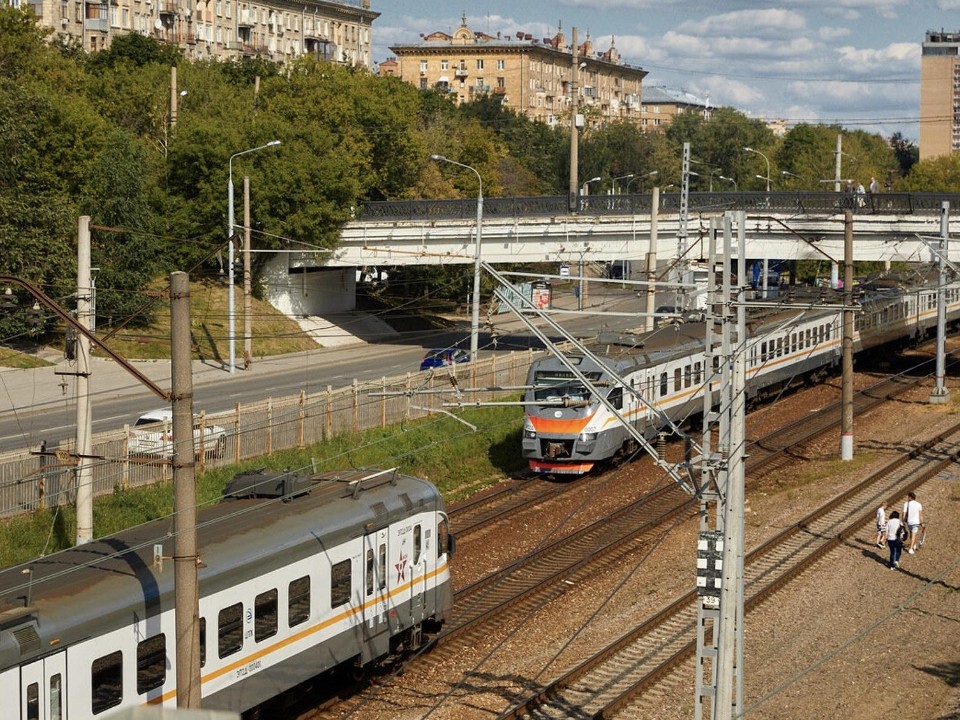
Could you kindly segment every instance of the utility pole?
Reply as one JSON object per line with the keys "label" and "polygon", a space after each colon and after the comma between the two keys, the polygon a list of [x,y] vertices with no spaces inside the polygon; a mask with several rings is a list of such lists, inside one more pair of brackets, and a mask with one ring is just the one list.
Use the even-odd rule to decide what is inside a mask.
{"label": "utility pole", "polygon": [[571,104],[571,127],[569,185],[568,208],[569,212],[579,212],[578,155],[578,132],[577,125],[579,82],[579,61],[577,27],[572,27],[572,64],[570,90]]}
{"label": "utility pole", "polygon": [[198,586],[196,524],[195,453],[193,427],[193,406],[189,274],[175,271],[170,277],[172,430],[174,439],[173,468],[174,498],[174,559],[177,707],[198,710],[201,704]]}
{"label": "utility pole", "polygon": [[854,324],[853,289],[853,210],[846,210],[844,217],[844,284],[842,296],[843,300],[842,373],[842,384],[841,403],[842,407],[840,449],[841,460],[848,461],[853,459],[854,438],[853,431],[853,346]]}
{"label": "utility pole", "polygon": [[[91,342],[85,333],[78,333],[76,345],[77,376],[77,416],[76,449],[77,455],[76,486],[77,522],[76,531],[76,544],[81,545],[93,541],[93,477],[91,464],[92,448],[92,413],[89,388]],[[80,216],[78,231],[77,322],[81,327],[89,332],[91,327],[91,259],[90,216]]]}
{"label": "utility pole", "polygon": [[244,229],[243,264],[244,319],[244,343],[243,350],[244,368],[248,370],[252,362],[252,312],[251,307],[252,303],[251,294],[251,228],[250,205],[250,181],[248,176],[244,176]]}
{"label": "utility pole", "polygon": [[646,271],[648,284],[646,298],[646,311],[645,330],[649,332],[654,329],[654,315],[656,304],[656,286],[655,286],[657,267],[658,216],[659,212],[659,186],[654,185],[651,194],[651,213],[650,238],[646,262]]}
{"label": "utility pole", "polygon": [[[689,191],[690,161],[691,147],[689,142],[685,142],[683,146],[682,157],[680,202],[677,235],[677,262],[676,269],[678,281],[682,283],[688,282],[688,260],[686,256],[688,249],[688,211]],[[684,309],[689,309],[689,288],[678,289],[678,300],[677,305]]]}
{"label": "utility pole", "polygon": [[838,133],[836,138],[835,161],[835,181],[834,186],[835,192],[841,192],[841,178],[842,156],[842,134]]}
{"label": "utility pole", "polygon": [[929,399],[930,404],[942,404],[947,402],[949,392],[945,385],[945,350],[946,318],[945,277],[948,254],[949,228],[949,201],[943,201],[941,205],[941,232],[938,259],[937,326],[937,344],[935,377],[936,383]]}
{"label": "utility pole", "polygon": [[169,138],[173,138],[178,118],[178,105],[177,76],[177,68],[174,64],[171,68],[170,93],[169,133]]}

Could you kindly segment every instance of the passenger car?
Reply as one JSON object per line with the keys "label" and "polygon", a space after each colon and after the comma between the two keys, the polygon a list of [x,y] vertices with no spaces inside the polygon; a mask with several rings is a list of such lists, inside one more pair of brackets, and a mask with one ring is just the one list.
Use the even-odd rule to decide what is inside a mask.
{"label": "passenger car", "polygon": [[[128,435],[128,451],[130,455],[169,457],[173,455],[172,411],[168,409],[160,409],[146,413],[138,418]],[[194,450],[198,456],[201,452],[201,446],[204,454],[222,458],[226,449],[226,430],[219,425],[202,423],[200,417],[195,416],[193,431]]]}
{"label": "passenger car", "polygon": [[464,350],[457,348],[430,349],[421,362],[419,370],[425,370],[438,367],[442,367],[456,364],[469,362],[471,358],[470,353]]}

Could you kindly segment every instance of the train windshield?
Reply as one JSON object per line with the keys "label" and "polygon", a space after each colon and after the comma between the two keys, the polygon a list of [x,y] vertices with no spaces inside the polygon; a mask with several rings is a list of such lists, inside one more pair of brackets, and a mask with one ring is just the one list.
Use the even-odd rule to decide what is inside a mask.
{"label": "train windshield", "polygon": [[[590,396],[590,392],[573,373],[567,370],[539,370],[535,372],[534,381],[535,386],[533,391],[535,400],[547,403],[565,400],[574,400],[587,401]],[[600,379],[602,373],[598,371],[588,371],[581,374],[593,383]]]}

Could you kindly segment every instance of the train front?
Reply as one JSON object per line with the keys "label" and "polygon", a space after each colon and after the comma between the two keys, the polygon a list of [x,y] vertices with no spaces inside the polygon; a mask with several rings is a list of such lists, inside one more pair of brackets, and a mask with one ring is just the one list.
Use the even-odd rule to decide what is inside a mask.
{"label": "train front", "polygon": [[[577,475],[589,472],[597,462],[613,455],[611,432],[604,432],[604,427],[610,427],[611,414],[581,381],[554,356],[533,361],[528,372],[525,396],[526,412],[522,444],[523,456],[528,459],[530,469],[536,473]],[[604,370],[587,358],[571,357],[578,370],[598,389],[612,386],[611,379]]]}

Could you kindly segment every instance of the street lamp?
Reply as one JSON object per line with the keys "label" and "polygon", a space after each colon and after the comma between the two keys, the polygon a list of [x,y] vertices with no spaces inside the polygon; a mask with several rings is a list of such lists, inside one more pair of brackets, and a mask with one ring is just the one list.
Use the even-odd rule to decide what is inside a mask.
{"label": "street lamp", "polygon": [[758,179],[765,180],[767,184],[768,192],[770,186],[771,178],[768,176],[757,174],[755,174],[754,178]]}
{"label": "street lamp", "polygon": [[[648,173],[638,176],[637,177],[640,183],[640,192],[643,193],[643,180],[648,179],[658,176],[658,170],[655,170]],[[627,187],[629,188],[630,183],[628,181]]]}
{"label": "street lamp", "polygon": [[734,191],[738,193],[738,186],[736,181],[732,178],[721,175],[718,175],[718,179],[730,182],[734,185]]}
{"label": "street lamp", "polygon": [[595,182],[600,182],[602,179],[602,177],[598,176],[585,181],[581,187],[581,194],[585,196],[588,192],[588,185]]}
{"label": "street lamp", "polygon": [[769,192],[770,190],[770,162],[768,157],[763,153],[750,147],[743,147],[744,152],[749,152],[757,154],[764,158],[766,162],[767,170],[766,176],[756,176],[762,179],[766,178],[766,191]]}
{"label": "street lamp", "polygon": [[[612,190],[614,195],[618,194],[618,186],[617,184],[619,180],[628,179],[634,178],[634,173],[624,175],[613,178],[612,183]],[[629,187],[629,183],[627,183],[627,187]]]}
{"label": "street lamp", "polygon": [[781,176],[802,179],[801,176],[785,170],[781,170],[780,172]]}
{"label": "street lamp", "polygon": [[232,178],[232,163],[234,158],[281,144],[281,140],[273,140],[263,145],[239,152],[230,156],[228,164],[228,295],[228,331],[229,359],[228,370],[230,374],[235,372],[235,330],[234,273],[234,244],[233,240],[235,227],[234,202],[234,186]]}
{"label": "street lamp", "polygon": [[472,308],[470,348],[471,362],[477,362],[479,331],[480,282],[483,203],[482,177],[474,167],[448,158],[442,155],[434,154],[429,157],[435,161],[449,163],[472,171],[478,177],[477,211],[474,262],[473,295]]}

